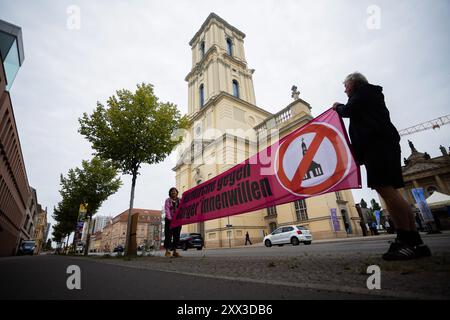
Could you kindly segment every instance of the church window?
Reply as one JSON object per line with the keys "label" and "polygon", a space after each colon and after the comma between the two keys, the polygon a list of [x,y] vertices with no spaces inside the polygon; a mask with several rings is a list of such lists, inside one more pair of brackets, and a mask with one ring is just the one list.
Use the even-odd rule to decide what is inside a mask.
{"label": "church window", "polygon": [[300,199],[295,201],[294,202],[295,209],[297,221],[303,221],[308,220],[308,218],[306,202],[304,199]]}
{"label": "church window", "polygon": [[233,80],[232,85],[233,83],[233,95],[238,98],[239,98],[239,84],[237,80]]}
{"label": "church window", "polygon": [[227,43],[227,52],[231,57],[233,54],[233,44],[231,39],[229,38],[228,37],[226,41]]}
{"label": "church window", "polygon": [[203,58],[205,54],[205,43],[203,40],[200,44],[200,57]]}
{"label": "church window", "polygon": [[200,103],[200,107],[203,107],[204,103],[204,86],[202,83],[199,88]]}

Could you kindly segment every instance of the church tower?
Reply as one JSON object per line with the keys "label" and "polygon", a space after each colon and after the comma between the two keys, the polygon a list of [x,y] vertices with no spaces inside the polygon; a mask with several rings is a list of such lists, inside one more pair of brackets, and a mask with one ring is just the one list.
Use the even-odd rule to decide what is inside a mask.
{"label": "church tower", "polygon": [[245,58],[244,43],[245,34],[229,24],[224,20],[212,12],[189,43],[192,50],[192,68],[185,79],[188,83],[189,96],[188,105],[189,114],[193,114],[202,110],[211,99],[213,99],[223,92],[254,105],[255,105],[255,96],[252,77],[254,70],[247,68],[247,63]]}
{"label": "church tower", "polygon": [[[188,85],[188,117],[190,121],[190,127],[182,145],[179,149],[179,158],[174,170],[176,174],[176,184],[181,194],[185,191],[223,172],[251,156],[257,149],[254,127],[272,114],[256,106],[252,75],[254,70],[248,68],[244,48],[245,34],[212,12],[189,43],[192,53],[192,68],[185,78]],[[265,228],[262,210],[260,214],[247,214],[208,221],[183,227],[183,232],[199,232],[204,236],[207,246],[223,246],[234,245],[234,239],[241,237],[242,228],[261,231]]]}

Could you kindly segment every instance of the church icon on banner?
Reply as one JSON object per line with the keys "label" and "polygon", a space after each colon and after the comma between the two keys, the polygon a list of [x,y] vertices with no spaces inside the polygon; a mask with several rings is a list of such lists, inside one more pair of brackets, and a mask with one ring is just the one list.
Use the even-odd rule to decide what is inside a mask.
{"label": "church icon on banner", "polygon": [[[307,180],[311,178],[311,174],[313,177],[317,177],[323,175],[323,173],[322,166],[319,164],[313,161],[312,161],[310,166],[303,179],[303,180]],[[303,138],[302,139],[302,151],[304,157],[305,155],[308,150]]]}

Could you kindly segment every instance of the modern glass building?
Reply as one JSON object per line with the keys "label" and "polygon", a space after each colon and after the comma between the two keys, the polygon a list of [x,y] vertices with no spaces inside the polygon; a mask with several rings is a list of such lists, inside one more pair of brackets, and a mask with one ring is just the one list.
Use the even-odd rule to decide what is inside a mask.
{"label": "modern glass building", "polygon": [[5,72],[7,85],[6,86],[6,90],[9,91],[13,83],[17,73],[24,60],[24,54],[21,28],[0,19],[0,54],[4,69]]}

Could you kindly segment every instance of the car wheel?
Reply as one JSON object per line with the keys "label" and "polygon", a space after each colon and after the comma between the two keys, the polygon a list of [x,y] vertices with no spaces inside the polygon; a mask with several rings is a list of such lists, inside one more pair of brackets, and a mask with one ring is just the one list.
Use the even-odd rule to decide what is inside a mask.
{"label": "car wheel", "polygon": [[271,247],[272,245],[271,241],[267,239],[266,241],[265,239],[265,246],[267,247]]}
{"label": "car wheel", "polygon": [[299,245],[299,241],[297,237],[292,237],[291,240],[291,244],[295,246]]}
{"label": "car wheel", "polygon": [[203,247],[198,247],[197,250],[202,250]]}
{"label": "car wheel", "polygon": [[187,246],[187,245],[185,242],[182,246],[182,250],[185,251],[188,249]]}
{"label": "car wheel", "polygon": [[310,245],[311,243],[311,241],[307,241],[303,243],[306,245]]}

